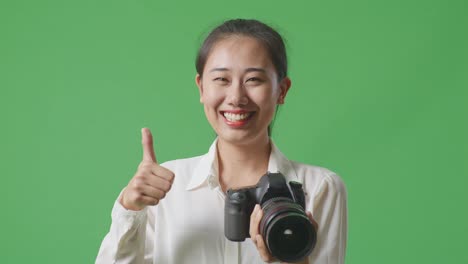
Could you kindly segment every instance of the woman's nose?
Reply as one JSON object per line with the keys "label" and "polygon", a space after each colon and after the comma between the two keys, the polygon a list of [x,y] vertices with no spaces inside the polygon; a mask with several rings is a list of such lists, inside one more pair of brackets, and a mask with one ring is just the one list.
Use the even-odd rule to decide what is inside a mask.
{"label": "woman's nose", "polygon": [[242,82],[237,82],[230,85],[232,86],[228,88],[227,99],[226,99],[228,104],[231,105],[236,106],[245,105],[249,102],[248,97],[246,92],[245,87]]}

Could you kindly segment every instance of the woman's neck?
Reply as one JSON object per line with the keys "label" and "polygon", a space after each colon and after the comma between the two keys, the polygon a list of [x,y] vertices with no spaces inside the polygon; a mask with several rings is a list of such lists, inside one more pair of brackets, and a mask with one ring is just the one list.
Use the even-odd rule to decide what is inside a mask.
{"label": "woman's neck", "polygon": [[257,140],[253,144],[243,145],[233,144],[218,138],[217,148],[219,175],[219,179],[223,192],[230,188],[238,188],[253,185],[257,183],[261,176],[265,174],[268,168],[269,157],[271,150],[270,140],[268,136]]}

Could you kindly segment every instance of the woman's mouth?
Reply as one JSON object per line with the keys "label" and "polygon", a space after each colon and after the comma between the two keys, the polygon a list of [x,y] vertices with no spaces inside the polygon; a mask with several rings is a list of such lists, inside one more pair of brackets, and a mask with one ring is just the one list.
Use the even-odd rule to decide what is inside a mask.
{"label": "woman's mouth", "polygon": [[256,112],[247,112],[243,111],[239,112],[221,111],[222,116],[223,116],[226,123],[227,124],[232,127],[240,127],[246,124],[254,114]]}

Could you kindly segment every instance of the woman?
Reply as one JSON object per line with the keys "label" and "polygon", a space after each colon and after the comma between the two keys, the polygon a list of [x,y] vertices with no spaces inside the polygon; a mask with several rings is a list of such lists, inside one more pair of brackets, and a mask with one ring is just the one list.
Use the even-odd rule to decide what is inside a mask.
{"label": "woman", "polygon": [[202,44],[196,62],[197,75],[195,79],[207,119],[217,134],[217,138],[206,155],[185,159],[171,161],[158,165],[154,151],[151,133],[147,128],[142,129],[143,159],[137,171],[114,205],[112,213],[112,225],[100,248],[96,263],[260,263],[276,261],[266,248],[265,243],[258,230],[263,211],[257,204],[250,217],[250,238],[243,242],[231,242],[224,237],[224,197],[228,189],[255,185],[266,172],[281,172],[287,180],[302,182],[305,193],[305,203],[308,216],[317,228],[317,243],[311,255],[301,263],[344,263],[347,232],[346,190],[339,176],[327,169],[291,161],[282,155],[270,138],[270,125],[278,105],[283,104],[291,83],[287,75],[287,62],[284,44],[280,35],[270,27],[258,21],[237,19],[228,21],[214,29]]}

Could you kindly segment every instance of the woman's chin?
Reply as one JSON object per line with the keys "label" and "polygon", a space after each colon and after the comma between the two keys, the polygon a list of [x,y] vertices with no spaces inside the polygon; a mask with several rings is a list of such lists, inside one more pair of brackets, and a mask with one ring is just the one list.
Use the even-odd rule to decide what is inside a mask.
{"label": "woman's chin", "polygon": [[[260,139],[261,135],[258,133],[253,133],[250,131],[244,131],[239,130],[235,131],[219,131],[218,134],[218,140],[235,145],[243,146],[244,145],[249,145],[256,142],[256,141]],[[269,137],[267,133],[265,133],[265,137]]]}

